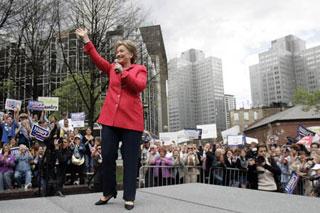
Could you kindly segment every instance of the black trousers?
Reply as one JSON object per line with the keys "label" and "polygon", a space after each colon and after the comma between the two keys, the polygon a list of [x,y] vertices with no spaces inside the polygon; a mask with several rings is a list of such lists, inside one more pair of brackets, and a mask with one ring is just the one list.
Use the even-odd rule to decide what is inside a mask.
{"label": "black trousers", "polygon": [[134,201],[136,193],[136,176],[138,168],[138,160],[140,149],[140,144],[142,132],[131,130],[107,126],[103,125],[101,133],[102,137],[102,175],[103,195],[107,196],[116,192],[116,161],[118,154],[119,141],[122,141],[121,151],[122,155],[124,169],[123,186],[124,193],[123,194],[123,199],[127,201]]}

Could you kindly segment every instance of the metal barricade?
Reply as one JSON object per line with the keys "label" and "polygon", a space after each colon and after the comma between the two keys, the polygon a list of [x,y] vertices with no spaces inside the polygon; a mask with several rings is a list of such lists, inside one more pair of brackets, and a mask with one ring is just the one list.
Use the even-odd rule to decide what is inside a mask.
{"label": "metal barricade", "polygon": [[204,182],[204,176],[205,178],[204,172],[201,167],[195,166],[194,167],[190,166],[159,166],[151,165],[149,166],[145,165],[140,167],[139,174],[139,178],[138,187],[141,188],[170,185],[174,185],[186,183],[191,183]]}
{"label": "metal barricade", "polygon": [[210,170],[207,183],[217,185],[228,186],[246,188],[247,184],[247,171],[245,170],[241,170],[237,168],[216,167],[211,167]]}

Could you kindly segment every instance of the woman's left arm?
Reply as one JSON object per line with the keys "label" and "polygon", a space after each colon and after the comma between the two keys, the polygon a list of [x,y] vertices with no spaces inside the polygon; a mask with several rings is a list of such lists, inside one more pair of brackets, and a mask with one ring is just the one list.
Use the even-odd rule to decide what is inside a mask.
{"label": "woman's left arm", "polygon": [[146,88],[147,80],[147,71],[145,67],[141,65],[138,65],[137,68],[133,68],[138,70],[137,71],[131,70],[133,71],[127,70],[123,71],[121,75],[121,79],[123,83],[136,92],[141,92]]}

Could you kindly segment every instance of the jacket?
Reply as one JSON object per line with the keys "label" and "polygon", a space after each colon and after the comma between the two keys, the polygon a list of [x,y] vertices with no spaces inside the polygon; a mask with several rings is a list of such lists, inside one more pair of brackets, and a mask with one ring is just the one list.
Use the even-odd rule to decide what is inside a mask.
{"label": "jacket", "polygon": [[91,59],[98,69],[107,74],[109,81],[109,85],[107,90],[107,94],[98,119],[98,123],[109,126],[138,131],[142,132],[144,130],[143,105],[140,96],[141,92],[145,89],[147,81],[147,71],[144,65],[133,64],[128,68],[124,69],[121,74],[115,73],[115,64],[109,62],[100,56],[97,52],[92,42],[88,42],[84,47],[84,52],[89,55]]}

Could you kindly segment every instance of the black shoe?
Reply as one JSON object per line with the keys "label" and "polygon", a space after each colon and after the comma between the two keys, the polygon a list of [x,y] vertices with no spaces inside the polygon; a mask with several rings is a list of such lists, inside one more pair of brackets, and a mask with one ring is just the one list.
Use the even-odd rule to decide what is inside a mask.
{"label": "black shoe", "polygon": [[125,209],[130,210],[132,210],[134,208],[134,204],[133,201],[125,201],[125,206],[124,204]]}
{"label": "black shoe", "polygon": [[94,204],[96,205],[104,205],[108,203],[108,202],[112,197],[115,198],[117,197],[117,193],[113,193],[115,194],[111,194],[107,196],[108,198],[104,201],[100,199]]}
{"label": "black shoe", "polygon": [[65,197],[65,196],[61,191],[57,191],[56,194],[57,196],[61,197]]}

